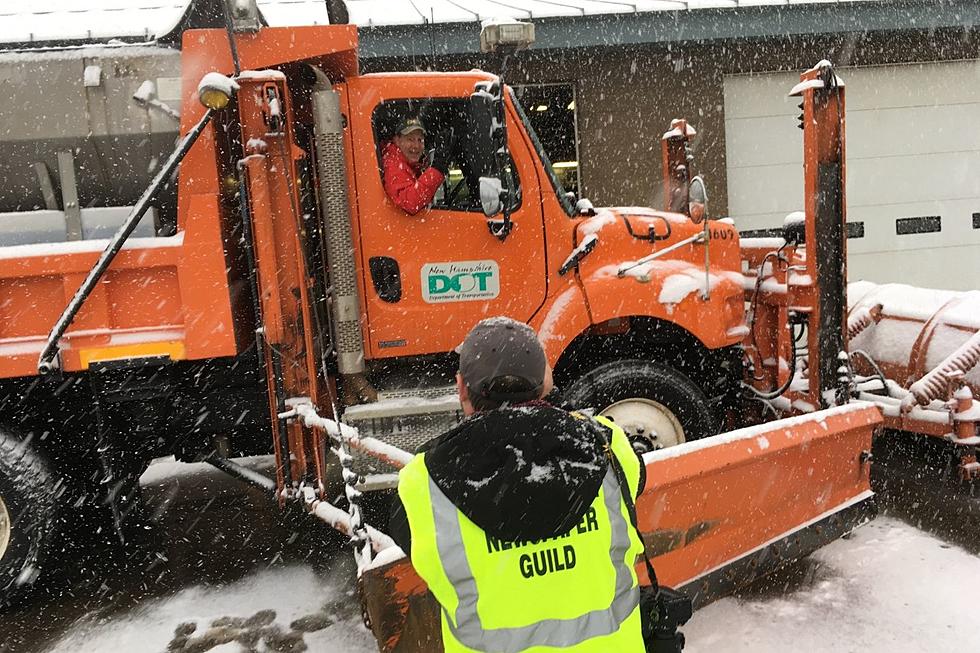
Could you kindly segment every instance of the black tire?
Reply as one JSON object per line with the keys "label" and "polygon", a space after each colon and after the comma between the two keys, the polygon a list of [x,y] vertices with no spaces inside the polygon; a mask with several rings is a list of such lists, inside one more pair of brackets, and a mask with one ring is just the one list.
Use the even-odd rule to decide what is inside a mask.
{"label": "black tire", "polygon": [[669,410],[680,424],[686,441],[690,441],[717,434],[717,422],[705,394],[690,378],[673,368],[662,364],[640,360],[621,360],[601,365],[573,382],[564,395],[567,402],[575,408],[592,408],[597,415],[614,403],[633,398],[653,400]]}
{"label": "black tire", "polygon": [[56,533],[56,503],[59,483],[45,460],[34,447],[0,428],[0,499],[3,503],[3,514],[0,519],[8,522],[1,526],[8,536],[0,535],[0,608],[11,605],[21,600],[28,594],[43,568],[45,552]]}

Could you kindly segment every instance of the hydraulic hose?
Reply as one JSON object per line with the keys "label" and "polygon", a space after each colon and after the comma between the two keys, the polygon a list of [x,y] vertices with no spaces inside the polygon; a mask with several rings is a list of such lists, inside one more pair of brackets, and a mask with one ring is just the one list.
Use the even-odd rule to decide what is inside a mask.
{"label": "hydraulic hose", "polygon": [[757,397],[761,399],[773,399],[782,395],[788,390],[795,376],[797,353],[795,337],[791,333],[790,342],[792,355],[791,356],[790,372],[786,381],[779,387],[770,391],[760,391],[753,386],[748,384],[742,384]]}

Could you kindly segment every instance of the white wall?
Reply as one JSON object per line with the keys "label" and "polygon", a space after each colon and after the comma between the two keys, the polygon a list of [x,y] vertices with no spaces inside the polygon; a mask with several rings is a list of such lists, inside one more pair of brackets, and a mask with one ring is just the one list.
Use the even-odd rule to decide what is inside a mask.
{"label": "white wall", "polygon": [[[980,60],[837,69],[846,84],[846,146],[848,222],[864,222],[865,238],[849,239],[849,278],[882,282],[903,282],[921,286],[963,290],[980,288],[980,229],[973,228],[973,213],[980,214]],[[727,76],[725,82],[727,174],[730,212],[740,230],[780,226],[785,214],[803,207],[802,133],[797,127],[798,99],[785,96],[800,77],[796,72]],[[896,235],[896,218],[941,215],[942,232]]]}

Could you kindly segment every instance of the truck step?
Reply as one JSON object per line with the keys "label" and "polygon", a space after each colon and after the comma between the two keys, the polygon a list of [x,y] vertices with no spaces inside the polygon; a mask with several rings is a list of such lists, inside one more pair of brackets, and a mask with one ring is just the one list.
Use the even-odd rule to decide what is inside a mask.
{"label": "truck step", "polygon": [[[348,407],[342,417],[344,422],[358,429],[361,437],[372,437],[410,452],[414,452],[418,446],[454,427],[463,419],[462,408],[454,386],[440,386],[424,388],[398,389],[379,392],[379,398],[377,402]],[[355,460],[355,470],[361,474],[383,474],[395,472],[390,466],[362,455],[356,455]]]}

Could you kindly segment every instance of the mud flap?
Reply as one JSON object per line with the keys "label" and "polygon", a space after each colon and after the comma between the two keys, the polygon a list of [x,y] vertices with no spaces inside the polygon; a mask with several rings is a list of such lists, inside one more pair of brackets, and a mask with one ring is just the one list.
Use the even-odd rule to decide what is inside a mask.
{"label": "mud flap", "polygon": [[384,653],[418,653],[443,650],[439,607],[424,581],[418,576],[406,556],[396,561],[382,566],[364,570],[360,576],[359,585],[365,622],[375,636],[380,651]]}
{"label": "mud flap", "polygon": [[[810,553],[874,516],[873,497],[870,487],[870,453],[873,431],[882,421],[877,407],[860,402],[699,440],[646,455],[647,488],[637,501],[638,523],[662,584],[684,589],[699,606],[733,592],[753,580]],[[366,620],[384,653],[402,653],[441,650],[439,607],[406,558],[363,571],[359,582]],[[641,583],[648,583],[642,562],[636,566]]]}

